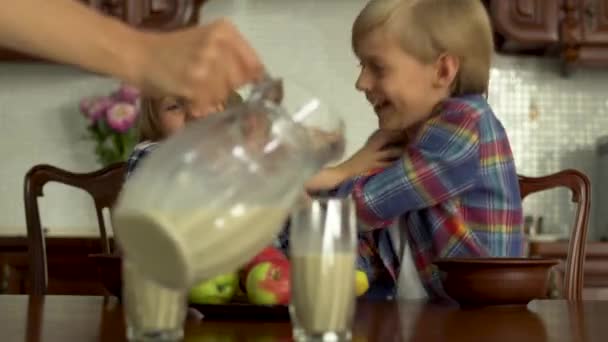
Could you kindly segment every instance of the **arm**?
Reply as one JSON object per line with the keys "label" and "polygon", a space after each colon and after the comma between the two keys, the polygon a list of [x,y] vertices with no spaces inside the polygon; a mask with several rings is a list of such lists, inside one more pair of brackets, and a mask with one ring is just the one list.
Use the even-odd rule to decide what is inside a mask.
{"label": "arm", "polygon": [[359,178],[354,186],[353,197],[357,206],[359,218],[371,229],[386,226],[396,218],[410,211],[431,207],[470,189],[475,183],[480,166],[479,145],[479,138],[477,130],[477,112],[470,113],[453,113],[432,119],[423,126],[422,131],[415,142],[407,147],[403,158],[382,172],[368,177]]}
{"label": "arm", "polygon": [[404,132],[392,131],[382,131],[378,130],[372,134],[364,146],[347,160],[336,166],[323,169],[308,181],[305,186],[307,192],[312,193],[334,190],[348,180],[350,180],[357,176],[377,170],[388,166],[403,154],[403,147],[406,138]]}
{"label": "arm", "polygon": [[14,49],[79,66],[94,71],[106,74],[111,74],[121,78],[133,81],[135,76],[129,74],[138,59],[142,58],[141,44],[144,40],[144,34],[134,30],[114,19],[100,15],[74,0],[20,0],[5,2],[0,13],[0,44]]}
{"label": "arm", "polygon": [[117,77],[140,88],[147,93],[182,97],[192,102],[194,110],[203,110],[222,102],[228,97],[229,92],[259,77],[263,68],[254,50],[232,24],[225,20],[219,20],[211,24],[167,33],[155,33],[138,31],[112,18],[99,14],[74,0],[20,0],[4,2],[0,15],[0,45],[82,67],[89,70]]}
{"label": "arm", "polygon": [[337,189],[340,185],[349,179],[355,176],[354,174],[344,167],[344,163],[334,167],[329,167],[322,170],[314,176],[306,183],[305,188],[308,193],[314,193],[331,190]]}

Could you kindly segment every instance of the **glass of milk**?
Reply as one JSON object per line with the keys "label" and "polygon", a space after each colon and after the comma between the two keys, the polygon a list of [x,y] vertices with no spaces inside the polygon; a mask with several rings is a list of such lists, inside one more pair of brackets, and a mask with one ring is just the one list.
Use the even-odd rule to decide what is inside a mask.
{"label": "glass of milk", "polygon": [[355,285],[356,249],[356,222],[355,207],[350,198],[317,198],[303,200],[296,208],[292,214],[290,230],[290,245],[292,297],[290,307],[294,338],[298,341],[350,341],[352,334],[352,325],[356,302]]}
{"label": "glass of milk", "polygon": [[127,329],[127,336],[130,341],[170,342],[182,340],[184,333],[184,324],[187,313],[187,292],[164,287],[144,276],[130,261],[123,258],[122,272],[123,276],[123,288],[122,297]]}

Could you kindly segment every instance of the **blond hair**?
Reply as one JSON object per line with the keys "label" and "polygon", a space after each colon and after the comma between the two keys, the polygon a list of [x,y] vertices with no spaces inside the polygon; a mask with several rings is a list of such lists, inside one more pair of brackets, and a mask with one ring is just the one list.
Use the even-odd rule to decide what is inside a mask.
{"label": "blond hair", "polygon": [[461,65],[452,87],[452,96],[487,93],[490,69],[494,46],[491,25],[487,12],[480,0],[371,0],[360,13],[353,24],[352,33],[352,47],[356,54],[358,45],[365,36],[377,28],[383,28],[396,36],[403,51],[411,55],[423,63],[433,63],[443,54],[457,56]]}
{"label": "blond hair", "polygon": [[[143,96],[141,100],[140,105],[140,112],[137,125],[138,131],[138,139],[140,142],[147,141],[159,141],[165,138],[165,134],[162,127],[161,118],[160,119],[161,113],[160,109],[162,98],[147,97]],[[226,107],[229,107],[237,105],[243,102],[242,98],[237,92],[231,91],[226,101]],[[184,102],[181,99],[177,101]]]}
{"label": "blond hair", "polygon": [[146,97],[142,97],[140,104],[140,113],[138,117],[138,122],[137,126],[138,130],[138,138],[140,142],[145,141],[158,141],[164,139],[164,133],[162,127],[160,116],[160,108],[161,100],[160,98]]}

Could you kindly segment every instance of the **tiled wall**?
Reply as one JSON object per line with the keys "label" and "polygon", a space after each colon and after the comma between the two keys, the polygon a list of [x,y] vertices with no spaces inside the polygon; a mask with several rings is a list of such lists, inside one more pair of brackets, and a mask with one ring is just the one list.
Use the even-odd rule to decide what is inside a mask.
{"label": "tiled wall", "polygon": [[[559,68],[556,61],[534,58],[497,57],[492,72],[489,100],[506,128],[510,138],[518,169],[521,174],[536,176],[568,168],[575,168],[584,171],[592,180],[592,195],[595,200],[593,207],[590,229],[591,238],[608,237],[608,228],[602,220],[602,227],[595,219],[600,210],[606,210],[606,206],[597,200],[598,194],[593,191],[599,189],[599,182],[606,182],[605,175],[599,175],[596,146],[600,138],[608,135],[608,69],[585,69],[579,70],[569,78],[562,78],[558,72]],[[558,190],[532,196],[524,202],[527,213],[536,216],[543,215],[546,228],[553,233],[562,234],[572,225],[573,207],[570,203],[568,192]]]}
{"label": "tiled wall", "polygon": [[[356,92],[353,85],[358,71],[357,63],[350,49],[350,25],[365,0],[258,0],[254,1],[213,0],[204,8],[202,19],[209,20],[220,15],[229,15],[258,50],[271,73],[285,77],[293,104],[309,90],[319,95],[347,120],[348,153],[352,152],[363,143],[377,123],[362,95]],[[608,72],[582,70],[569,79],[561,78],[553,62],[542,59],[498,56],[492,72],[490,101],[509,133],[520,173],[537,176],[567,167],[582,168],[595,178],[594,142],[600,136],[608,133],[608,99],[605,94]],[[77,111],[77,101],[83,95],[106,92],[115,82],[89,75],[65,67],[0,64],[0,163],[0,234],[13,227],[23,234],[22,178],[27,169],[35,163],[46,162],[81,171],[96,168],[91,144],[80,139],[85,123]],[[81,227],[94,227],[94,213],[87,204],[80,202],[87,197],[55,188],[47,192],[53,200],[43,206],[43,215],[52,228],[51,233],[76,234],[90,232]],[[566,195],[549,194],[543,197],[532,197],[526,204],[527,213],[545,216],[545,226],[557,232],[568,224],[570,212]]]}

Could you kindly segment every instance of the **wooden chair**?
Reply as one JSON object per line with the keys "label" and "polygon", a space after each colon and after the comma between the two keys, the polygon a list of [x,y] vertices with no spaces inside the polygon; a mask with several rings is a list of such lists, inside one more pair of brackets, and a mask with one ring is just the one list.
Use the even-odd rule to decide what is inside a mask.
{"label": "wooden chair", "polygon": [[81,189],[90,194],[94,200],[100,233],[100,242],[101,252],[108,255],[111,251],[103,215],[103,209],[112,207],[122,186],[126,171],[126,163],[118,163],[91,173],[74,173],[48,165],[38,165],[29,170],[25,176],[24,189],[24,197],[28,239],[28,247],[31,294],[42,295],[47,292],[48,280],[48,271],[45,238],[41,223],[37,197],[43,196],[43,187],[49,182],[56,182]]}
{"label": "wooden chair", "polygon": [[564,274],[563,293],[564,298],[568,300],[582,300],[582,292],[583,286],[586,240],[590,210],[591,194],[591,186],[588,177],[580,171],[570,169],[549,175],[540,177],[533,177],[519,176],[519,182],[522,199],[532,193],[543,191],[559,187],[564,187],[570,189],[572,193],[572,201],[577,204],[576,216],[574,226],[571,232]]}

